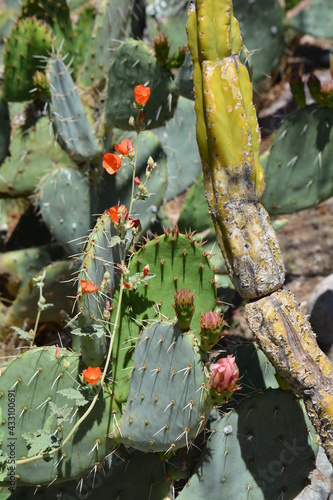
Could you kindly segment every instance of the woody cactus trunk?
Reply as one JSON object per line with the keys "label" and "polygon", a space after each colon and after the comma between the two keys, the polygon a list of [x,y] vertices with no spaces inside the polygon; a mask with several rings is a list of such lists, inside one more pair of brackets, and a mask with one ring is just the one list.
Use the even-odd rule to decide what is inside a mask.
{"label": "woody cactus trunk", "polygon": [[205,193],[218,238],[218,242],[226,262],[229,273],[235,287],[242,297],[257,300],[246,305],[246,319],[260,346],[277,370],[288,382],[293,391],[304,399],[310,417],[331,462],[333,463],[333,368],[329,360],[319,349],[310,326],[302,314],[292,294],[281,289],[284,282],[284,266],[278,243],[267,213],[260,201],[265,189],[264,173],[259,161],[260,145],[260,133],[252,98],[252,87],[247,70],[238,56],[242,48],[242,40],[238,23],[233,14],[232,0],[198,0],[191,4],[187,26],[188,42],[194,66],[195,108],[197,116],[197,140],[203,168]]}

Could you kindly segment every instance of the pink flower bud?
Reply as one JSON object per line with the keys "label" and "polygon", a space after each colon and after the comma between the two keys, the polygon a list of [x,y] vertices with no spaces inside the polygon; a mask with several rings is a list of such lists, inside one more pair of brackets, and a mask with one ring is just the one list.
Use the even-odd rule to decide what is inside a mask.
{"label": "pink flower bud", "polygon": [[227,392],[234,392],[240,388],[236,386],[239,376],[239,370],[236,363],[235,356],[229,355],[225,358],[221,358],[215,363],[211,364],[210,370],[211,372],[211,378],[210,383],[211,387],[215,389],[218,393]]}
{"label": "pink flower bud", "polygon": [[200,345],[201,350],[206,351],[210,349],[219,341],[220,337],[221,328],[225,323],[224,321],[218,313],[213,311],[204,313],[204,311],[199,319],[199,323],[201,328],[200,335],[201,340]]}

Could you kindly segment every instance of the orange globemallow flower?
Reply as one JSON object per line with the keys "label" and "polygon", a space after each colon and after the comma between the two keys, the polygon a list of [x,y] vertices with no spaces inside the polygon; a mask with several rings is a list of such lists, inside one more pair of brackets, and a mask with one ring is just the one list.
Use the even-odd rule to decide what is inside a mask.
{"label": "orange globemallow flower", "polygon": [[113,153],[105,153],[103,157],[103,168],[111,175],[115,174],[116,171],[120,168],[121,164],[121,158],[115,154]]}
{"label": "orange globemallow flower", "polygon": [[90,279],[90,282],[88,282],[84,279],[83,278],[80,282],[81,288],[83,293],[92,293],[98,290],[98,286],[93,284],[93,283]]}
{"label": "orange globemallow flower", "polygon": [[134,93],[134,95],[136,103],[142,106],[146,104],[150,97],[151,91],[149,87],[147,87],[142,84],[135,86]]}
{"label": "orange globemallow flower", "polygon": [[102,374],[100,367],[93,367],[89,366],[88,368],[82,371],[83,376],[86,382],[87,382],[92,385],[95,385],[99,380]]}
{"label": "orange globemallow flower", "polygon": [[126,205],[121,205],[121,207],[120,208],[117,204],[109,209],[110,217],[111,221],[115,223],[118,223],[120,219],[119,213],[119,209],[122,209],[123,213],[122,218],[125,219],[127,214],[127,210],[125,206]]}
{"label": "orange globemallow flower", "polygon": [[120,154],[124,156],[127,156],[132,149],[133,151],[134,147],[132,141],[129,139],[123,139],[120,144],[115,144],[114,149]]}

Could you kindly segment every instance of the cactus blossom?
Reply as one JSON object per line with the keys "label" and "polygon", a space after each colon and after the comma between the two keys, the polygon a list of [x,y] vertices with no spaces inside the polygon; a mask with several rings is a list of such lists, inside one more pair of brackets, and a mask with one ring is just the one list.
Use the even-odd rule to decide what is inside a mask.
{"label": "cactus blossom", "polygon": [[111,175],[113,175],[121,166],[121,158],[115,154],[113,153],[105,153],[103,157],[103,168]]}
{"label": "cactus blossom", "polygon": [[82,291],[84,293],[92,293],[98,290],[98,286],[94,284],[93,283],[92,281],[88,282],[84,279],[83,278],[80,282]]}
{"label": "cactus blossom", "polygon": [[[120,219],[120,215],[122,219],[125,219],[127,214],[127,210],[125,206],[123,205],[120,206],[120,208],[117,204],[109,209],[110,217],[111,221],[114,223],[118,223]],[[121,208],[122,214],[119,212]]]}
{"label": "cactus blossom", "polygon": [[225,358],[220,358],[216,363],[212,363],[210,369],[212,375],[211,376],[210,384],[218,393],[227,392],[233,392],[239,389],[236,384],[238,380],[239,376],[239,370],[236,363],[234,356],[229,355]]}
{"label": "cactus blossom", "polygon": [[134,148],[132,141],[129,139],[125,139],[120,142],[122,143],[116,144],[114,146],[115,150],[120,154],[124,156],[127,156]]}
{"label": "cactus blossom", "polygon": [[213,311],[208,311],[210,312],[202,313],[199,322],[201,328],[200,335],[201,340],[200,345],[201,350],[206,351],[213,347],[217,343],[220,338],[220,332],[221,328],[224,324],[224,321],[218,313]]}
{"label": "cactus blossom", "polygon": [[135,86],[134,92],[135,102],[141,106],[144,106],[148,101],[149,100],[151,91],[149,87],[147,87],[142,84]]}
{"label": "cactus blossom", "polygon": [[194,294],[189,290],[183,288],[176,292],[174,296],[175,302],[173,306],[175,310],[177,316],[178,322],[179,327],[183,330],[188,330],[190,325],[191,320],[193,316],[195,308],[193,304],[194,300]]}
{"label": "cactus blossom", "polygon": [[93,367],[89,366],[88,368],[82,371],[83,376],[85,381],[92,385],[96,385],[99,380],[102,374],[100,367]]}

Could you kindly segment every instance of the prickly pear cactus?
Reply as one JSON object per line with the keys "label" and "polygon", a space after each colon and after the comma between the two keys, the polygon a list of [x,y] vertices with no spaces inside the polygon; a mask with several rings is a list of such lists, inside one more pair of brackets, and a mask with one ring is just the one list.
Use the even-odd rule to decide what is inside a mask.
{"label": "prickly pear cactus", "polygon": [[32,79],[35,72],[40,69],[43,64],[43,58],[45,59],[51,51],[52,41],[52,37],[47,27],[44,23],[33,18],[26,18],[18,21],[15,27],[11,32],[6,44],[4,61],[5,65],[3,89],[3,97],[5,101],[23,101],[32,99],[32,91],[34,87]]}
{"label": "prickly pear cactus", "polygon": [[283,123],[274,136],[273,142],[265,168],[266,182],[266,189],[262,199],[263,204],[271,215],[288,213],[311,207],[327,199],[333,195],[333,182],[328,181],[333,175],[331,158],[333,153],[333,110],[321,108],[314,104],[293,112]]}
{"label": "prickly pear cactus", "polygon": [[38,184],[35,199],[35,204],[40,207],[40,212],[46,225],[59,243],[64,247],[68,254],[77,254],[81,250],[82,242],[85,238],[90,227],[90,219],[91,215],[89,186],[87,177],[78,169],[68,168],[64,166],[59,166],[44,176]]}
{"label": "prickly pear cactus", "polygon": [[13,135],[11,147],[11,156],[6,158],[0,169],[0,196],[16,198],[30,196],[43,176],[54,169],[55,165],[61,164],[71,168],[75,165],[54,141],[52,130],[50,134],[49,121],[47,117],[42,117],[36,124],[34,128],[23,134],[20,129],[16,129]]}
{"label": "prickly pear cactus", "polygon": [[133,103],[133,87],[146,81],[151,89],[151,97],[145,109],[145,117],[147,128],[155,128],[163,125],[166,121],[172,117],[177,102],[177,98],[171,93],[171,73],[164,68],[160,67],[155,56],[152,55],[146,45],[139,41],[130,40],[118,46],[112,55],[108,85],[108,97],[106,105],[106,122],[108,127],[117,127],[127,131],[132,129],[128,122],[129,118],[128,111],[131,107]]}
{"label": "prickly pear cactus", "polygon": [[[17,463],[16,470],[18,476],[17,485],[49,484],[54,481],[61,481],[75,477],[91,469],[112,450],[115,444],[107,435],[113,431],[114,419],[112,411],[112,396],[106,392],[99,399],[94,410],[86,420],[86,424],[75,433],[61,452],[51,455],[50,460],[39,460],[38,465],[33,461],[20,465],[20,460],[42,452],[50,451],[61,443],[63,436],[67,436],[84,412],[89,396],[89,390],[81,393],[77,379],[80,369],[78,356],[66,349],[46,348],[31,349],[10,363],[1,376],[0,406],[3,418],[0,429],[4,431],[4,443],[15,438]],[[13,430],[8,424],[8,403],[15,399],[16,411],[16,426]],[[6,454],[6,446],[1,449]]]}
{"label": "prickly pear cactus", "polygon": [[[190,499],[199,500],[203,498],[232,498],[236,493],[239,500],[256,500],[281,497],[292,500],[301,492],[309,473],[314,467],[315,457],[318,447],[311,424],[305,414],[304,408],[293,394],[275,390],[270,390],[244,400],[237,409],[226,414],[212,431],[193,474],[187,483],[178,498],[184,500]],[[262,432],[266,425],[269,432]]]}
{"label": "prickly pear cactus", "polygon": [[178,325],[162,322],[157,322],[145,329],[140,336],[134,352],[133,364],[126,408],[122,416],[120,427],[121,442],[143,451],[172,451],[184,446],[189,446],[194,438],[200,433],[204,426],[207,415],[206,401],[208,380],[202,358],[203,354],[199,349],[196,337],[189,332],[183,332]]}
{"label": "prickly pear cactus", "polygon": [[63,149],[68,153],[70,157],[79,162],[90,160],[100,155],[100,150],[84,112],[83,106],[80,99],[71,76],[69,70],[62,60],[55,56],[50,58],[50,78],[51,100],[51,110],[54,133],[57,140]]}
{"label": "prickly pear cactus", "polygon": [[[130,272],[129,280],[133,285],[133,289],[124,291],[121,308],[121,315],[118,333],[115,342],[117,349],[117,355],[114,361],[115,394],[118,401],[124,402],[127,400],[130,375],[133,365],[134,346],[138,343],[138,337],[146,322],[158,318],[172,319],[176,316],[173,307],[173,293],[183,288],[191,291],[195,297],[194,305],[196,309],[190,326],[195,330],[199,328],[198,320],[202,310],[207,311],[214,308],[216,303],[216,286],[214,278],[214,272],[209,265],[209,258],[191,236],[185,236],[180,234],[176,232],[168,232],[149,241],[133,256],[129,268]],[[149,270],[147,277],[140,278],[140,275],[148,264]],[[114,299],[116,305],[118,296],[116,292]]]}

